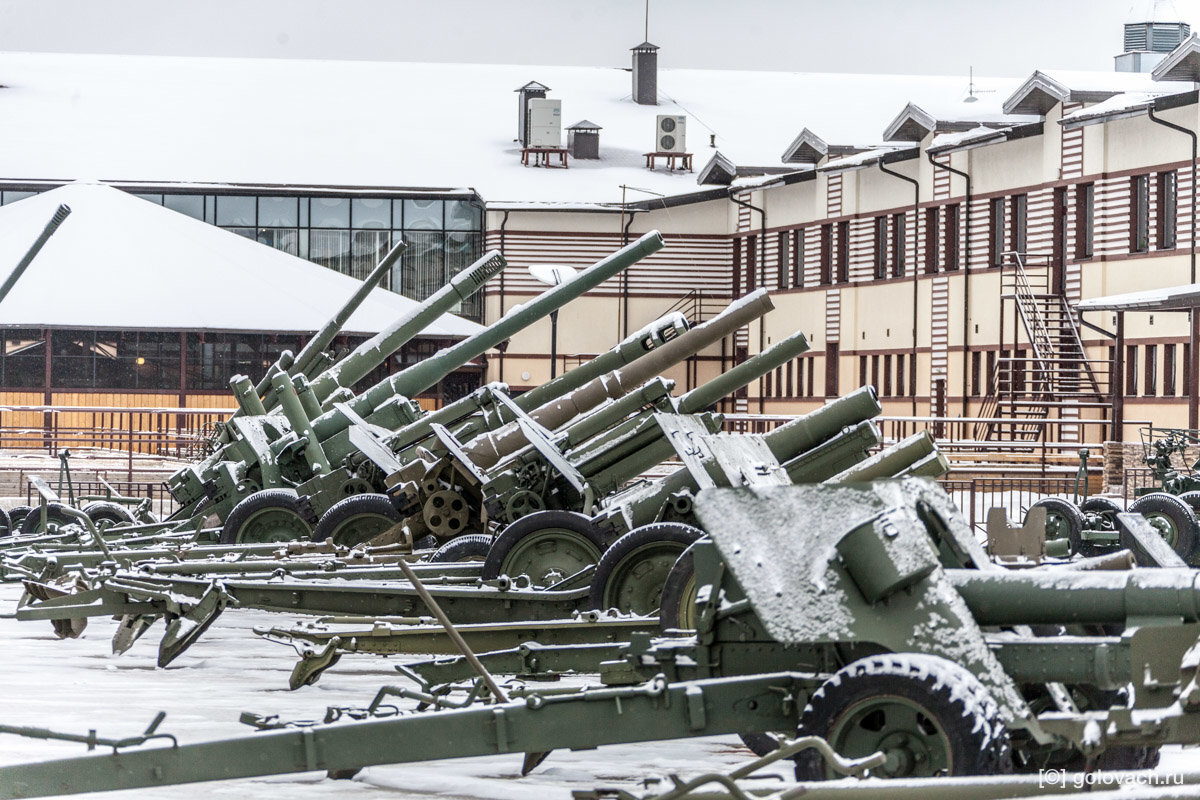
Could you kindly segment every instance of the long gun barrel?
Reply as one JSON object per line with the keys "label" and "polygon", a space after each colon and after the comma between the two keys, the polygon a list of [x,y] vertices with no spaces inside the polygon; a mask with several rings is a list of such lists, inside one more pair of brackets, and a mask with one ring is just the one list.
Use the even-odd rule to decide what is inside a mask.
{"label": "long gun barrel", "polygon": [[741,388],[807,351],[810,346],[802,333],[796,332],[753,357],[726,371],[716,378],[689,392],[680,398],[680,413],[693,413],[700,411],[736,390]]}
{"label": "long gun barrel", "polygon": [[[531,411],[530,417],[545,428],[553,430],[607,401],[634,391],[656,375],[706,346],[716,342],[771,310],[774,306],[765,290],[760,290],[731,305],[718,315],[620,369],[598,377],[575,391]],[[511,424],[492,433],[478,437],[464,449],[467,454],[478,467],[486,469],[527,444],[526,434],[517,426]]]}
{"label": "long gun barrel", "polygon": [[[560,307],[664,246],[663,239],[657,231],[652,231],[636,241],[596,263],[570,281],[550,289],[524,305],[511,310],[502,318],[482,332],[438,353],[427,359],[379,382],[348,403],[355,412],[364,416],[385,400],[398,395],[411,398],[432,386],[459,367]],[[348,421],[334,409],[313,421],[313,429],[322,441],[347,426]]]}
{"label": "long gun barrel", "polygon": [[69,206],[61,203],[43,230],[0,287],[0,303],[6,297],[49,239],[71,212]]}
{"label": "long gun barrel", "polygon": [[[314,335],[298,354],[289,359],[282,356],[260,381],[255,388],[257,395],[263,398],[263,407],[269,410],[278,404],[273,384],[274,376],[282,373],[306,375],[316,366],[325,349],[341,331],[348,320],[398,260],[407,247],[402,241],[387,253],[346,302]],[[241,413],[240,408],[235,417]]]}
{"label": "long gun barrel", "polygon": [[318,400],[323,402],[339,387],[351,387],[381,364],[392,354],[456,304],[466,300],[481,288],[492,277],[500,272],[507,263],[499,251],[491,251],[452,278],[450,282],[432,295],[411,312],[360,345],[343,359],[313,379],[312,388]]}

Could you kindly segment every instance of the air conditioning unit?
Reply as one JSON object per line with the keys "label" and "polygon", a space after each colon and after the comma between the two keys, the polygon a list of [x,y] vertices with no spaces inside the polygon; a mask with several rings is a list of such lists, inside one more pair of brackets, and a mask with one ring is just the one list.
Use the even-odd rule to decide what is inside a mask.
{"label": "air conditioning unit", "polygon": [[537,148],[558,148],[562,147],[561,99],[531,98],[528,104],[528,126],[529,138],[528,147]]}
{"label": "air conditioning unit", "polygon": [[680,115],[658,115],[656,130],[656,152],[665,153],[682,153],[686,151],[685,133],[686,129],[686,116]]}

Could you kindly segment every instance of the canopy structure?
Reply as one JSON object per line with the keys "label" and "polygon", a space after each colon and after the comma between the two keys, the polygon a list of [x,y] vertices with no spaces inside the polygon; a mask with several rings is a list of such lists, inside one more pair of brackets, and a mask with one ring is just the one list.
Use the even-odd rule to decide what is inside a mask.
{"label": "canopy structure", "polygon": [[[0,328],[77,328],[173,331],[220,331],[266,333],[302,333],[314,331],[330,318],[362,283],[358,280],[102,184],[74,183],[0,208],[0,281],[14,268],[61,203],[69,206],[72,212],[0,305]],[[414,307],[417,301],[383,289],[375,289],[346,323],[345,334],[374,334]],[[447,313],[439,318],[421,335],[426,338],[451,339],[468,337],[482,330],[480,325]]]}
{"label": "canopy structure", "polygon": [[1195,307],[1200,307],[1200,284],[1189,284],[1180,286],[1146,290],[1090,299],[1079,302],[1077,306],[1079,311],[1187,311]]}

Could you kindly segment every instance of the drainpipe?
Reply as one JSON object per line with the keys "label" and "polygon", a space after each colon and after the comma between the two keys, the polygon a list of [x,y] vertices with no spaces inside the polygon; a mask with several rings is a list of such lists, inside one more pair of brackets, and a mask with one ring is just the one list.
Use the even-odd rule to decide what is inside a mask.
{"label": "drainpipe", "polygon": [[971,235],[972,180],[969,173],[955,168],[948,164],[939,163],[927,150],[926,154],[930,164],[935,168],[940,168],[965,179],[965,227],[963,276],[964,280],[962,396],[962,416],[969,417],[969,375],[970,295]]}
{"label": "drainpipe", "polygon": [[[746,201],[741,200],[731,193],[728,198],[737,205],[760,213],[760,231],[758,253],[756,257],[756,288],[760,277],[765,275],[765,263],[767,224],[767,214],[765,208],[756,206]],[[759,377],[758,382],[759,414],[765,413],[765,399],[763,395],[764,385],[764,377]],[[759,353],[765,349],[765,317],[759,317]],[[765,285],[765,276],[761,281]]]}
{"label": "drainpipe", "polygon": [[919,180],[888,169],[881,159],[878,163],[879,169],[883,173],[908,182],[914,186],[914,234],[912,238],[914,246],[914,258],[912,264],[913,275],[912,290],[912,359],[910,380],[914,390],[912,396],[912,413],[915,418],[918,413],[915,386],[915,378],[917,370],[917,349],[918,288],[919,284],[918,254],[915,248],[920,230],[920,185]]}
{"label": "drainpipe", "polygon": [[[1196,132],[1156,116],[1152,106],[1147,109],[1149,119],[1153,122],[1189,136],[1191,143],[1191,202],[1192,212],[1190,216],[1190,282],[1194,284],[1197,278],[1196,269],[1196,193],[1198,144]],[[1197,392],[1197,382],[1196,377],[1200,372],[1200,309],[1192,308],[1189,314],[1190,321],[1189,374],[1192,378],[1191,385],[1188,389],[1188,427],[1194,429],[1200,426],[1200,397]]]}

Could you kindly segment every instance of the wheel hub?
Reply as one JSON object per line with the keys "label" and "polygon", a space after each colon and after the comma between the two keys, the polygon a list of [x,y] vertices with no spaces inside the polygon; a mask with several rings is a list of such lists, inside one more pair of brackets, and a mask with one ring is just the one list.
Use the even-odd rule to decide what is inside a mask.
{"label": "wheel hub", "polygon": [[431,534],[440,538],[450,538],[463,532],[468,520],[470,510],[465,500],[458,492],[451,490],[440,490],[429,497],[422,508],[422,517]]}
{"label": "wheel hub", "polygon": [[1177,539],[1177,532],[1174,525],[1170,519],[1163,515],[1156,514],[1152,514],[1145,517],[1150,524],[1170,546],[1174,547]]}

